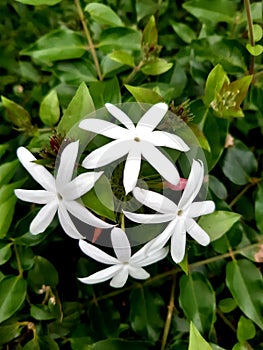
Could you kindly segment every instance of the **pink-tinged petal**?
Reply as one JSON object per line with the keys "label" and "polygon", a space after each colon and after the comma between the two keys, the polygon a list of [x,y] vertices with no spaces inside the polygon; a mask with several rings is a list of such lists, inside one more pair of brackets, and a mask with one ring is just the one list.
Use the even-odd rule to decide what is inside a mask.
{"label": "pink-tinged petal", "polygon": [[75,201],[68,201],[64,200],[63,203],[67,210],[74,216],[81,221],[95,227],[108,229],[106,228],[112,228],[114,225],[109,224],[100,219],[90,212],[89,210],[79,203]]}
{"label": "pink-tinged petal", "polygon": [[162,233],[160,234],[155,238],[149,242],[147,243],[147,247],[146,251],[147,255],[151,256],[153,254],[157,251],[164,247],[164,246],[172,235],[174,234],[175,229],[178,224],[178,220],[174,219],[176,220],[171,221]]}
{"label": "pink-tinged petal", "polygon": [[179,174],[174,164],[161,152],[153,145],[150,143],[141,141],[142,145],[142,154],[146,160],[150,163],[151,166],[155,168],[164,179],[171,183],[175,185],[179,182],[180,178]]}
{"label": "pink-tinged petal", "polygon": [[174,191],[181,191],[185,189],[186,185],[188,180],[184,178],[180,178],[180,180],[178,184],[177,185],[173,185],[168,182],[164,182],[164,186],[165,186]]}
{"label": "pink-tinged petal", "polygon": [[93,172],[89,173],[84,173],[80,175],[75,178],[70,182],[61,190],[61,194],[65,200],[73,200],[79,198],[93,188],[96,182],[103,173],[104,172]]}
{"label": "pink-tinged petal", "polygon": [[30,226],[30,232],[35,235],[43,232],[49,226],[53,219],[56,213],[58,207],[58,203],[57,200],[54,200],[45,205],[38,213],[31,223]]}
{"label": "pink-tinged petal", "polygon": [[149,133],[151,131],[158,125],[165,115],[168,109],[168,106],[164,103],[158,103],[154,105],[153,105],[142,117],[138,123],[136,129],[141,135],[145,132]]}
{"label": "pink-tinged petal", "polygon": [[29,202],[40,204],[46,204],[51,201],[55,200],[57,198],[55,193],[46,191],[44,190],[31,190],[17,189],[14,191],[16,196],[20,199],[24,201]]}
{"label": "pink-tinged petal", "polygon": [[128,262],[131,256],[131,250],[129,241],[125,232],[121,229],[117,227],[114,227],[111,232],[111,239],[113,248],[118,260],[121,262]]}
{"label": "pink-tinged petal", "polygon": [[80,122],[79,127],[82,129],[93,132],[97,134],[100,134],[113,139],[117,139],[122,138],[129,137],[130,133],[129,130],[104,120],[94,119],[85,119]]}
{"label": "pink-tinged petal", "polygon": [[152,264],[163,259],[168,255],[169,249],[168,247],[164,248],[161,248],[152,252],[151,249],[147,249],[149,248],[152,241],[149,241],[148,243],[137,252],[134,254],[130,260],[130,264],[134,264],[138,266],[147,266]]}
{"label": "pink-tinged petal", "polygon": [[210,238],[208,234],[192,219],[187,219],[186,222],[186,229],[190,236],[197,241],[200,245],[205,246],[209,244],[210,242]]}
{"label": "pink-tinged petal", "polygon": [[132,131],[135,130],[135,127],[131,119],[120,109],[114,105],[109,103],[106,103],[105,106],[109,113],[113,116],[118,120],[128,129]]}
{"label": "pink-tinged petal", "polygon": [[190,207],[188,211],[187,216],[194,218],[211,213],[215,210],[215,204],[214,202],[209,200],[210,201],[205,201],[195,202],[191,203]]}
{"label": "pink-tinged petal", "polygon": [[161,223],[173,220],[175,216],[174,214],[142,214],[134,213],[123,211],[124,215],[130,220],[137,223],[152,224],[157,223]]}
{"label": "pink-tinged petal", "polygon": [[108,265],[112,265],[117,264],[119,263],[117,259],[116,258],[111,256],[95,246],[83,240],[80,240],[79,242],[79,246],[83,253],[90,257],[91,258],[97,261]]}
{"label": "pink-tinged petal", "polygon": [[133,190],[137,183],[138,178],[140,170],[141,162],[141,152],[139,144],[140,143],[134,142],[134,145],[130,150],[127,158],[125,164],[123,176],[123,184],[125,189],[126,195]]}
{"label": "pink-tinged petal", "polygon": [[199,192],[203,182],[204,174],[204,170],[203,163],[200,161],[193,160],[193,162],[188,180],[186,186],[179,203],[178,206],[181,209],[187,209],[193,201]]}
{"label": "pink-tinged petal", "polygon": [[60,204],[58,208],[58,217],[61,225],[63,229],[67,235],[74,239],[79,239],[84,238],[79,232],[75,226],[72,220],[64,206]]}
{"label": "pink-tinged petal", "polygon": [[32,154],[32,153],[25,148],[23,147],[19,147],[17,151],[17,155],[21,163],[34,179],[36,181],[45,189],[50,192],[55,191],[55,180],[51,173],[49,173],[47,169],[43,166],[35,163],[36,159]]}
{"label": "pink-tinged petal", "polygon": [[95,228],[93,233],[92,242],[93,243],[95,243],[98,239],[102,233],[103,231],[103,229],[99,228]]}
{"label": "pink-tinged petal", "polygon": [[129,275],[134,278],[136,279],[140,279],[141,280],[146,279],[150,277],[150,275],[147,271],[140,267],[136,267],[129,265]]}
{"label": "pink-tinged petal", "polygon": [[156,146],[162,146],[167,147],[178,150],[183,152],[187,152],[190,149],[188,145],[178,136],[167,132],[161,131],[153,131],[152,133],[148,134],[145,135],[147,136],[143,139],[155,145]]}
{"label": "pink-tinged petal", "polygon": [[110,279],[117,274],[122,267],[121,265],[114,265],[93,274],[87,277],[82,278],[78,278],[82,283],[89,284],[95,284],[100,283],[106,281]]}
{"label": "pink-tinged petal", "polygon": [[169,213],[174,214],[177,212],[177,208],[176,204],[166,197],[156,192],[151,191],[143,189],[137,187],[133,190],[133,194],[136,199],[144,205],[158,212],[163,213]]}
{"label": "pink-tinged petal", "polygon": [[79,141],[75,141],[67,145],[63,150],[60,157],[60,160],[57,172],[56,179],[56,185],[59,191],[64,188],[64,186],[70,182],[72,178],[78,153],[79,145]]}
{"label": "pink-tinged petal", "polygon": [[184,220],[178,220],[178,225],[175,229],[173,236],[172,234],[170,250],[171,250],[171,256],[174,262],[176,263],[180,263],[183,259],[185,254],[186,240],[186,236],[185,225]]}
{"label": "pink-tinged petal", "polygon": [[126,266],[122,265],[122,269],[120,269],[118,273],[116,273],[114,277],[112,279],[110,283],[110,286],[116,288],[120,288],[124,286],[128,278],[129,274],[128,265]]}
{"label": "pink-tinged petal", "polygon": [[135,141],[131,140],[115,140],[95,150],[91,153],[83,160],[82,165],[84,168],[88,169],[92,169],[100,167],[108,164],[122,157],[128,153],[130,149],[132,144]]}

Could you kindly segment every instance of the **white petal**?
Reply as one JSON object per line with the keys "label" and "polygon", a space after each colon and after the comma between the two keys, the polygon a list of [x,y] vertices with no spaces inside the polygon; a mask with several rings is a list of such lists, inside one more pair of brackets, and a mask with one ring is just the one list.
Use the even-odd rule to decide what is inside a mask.
{"label": "white petal", "polygon": [[183,220],[178,220],[178,225],[175,229],[175,231],[171,239],[171,248],[170,246],[171,254],[172,258],[175,263],[178,263],[182,261],[184,257],[185,253],[186,239],[185,224]]}
{"label": "white petal", "polygon": [[197,202],[191,203],[188,213],[188,216],[193,217],[197,217],[211,213],[215,210],[215,203],[212,201],[199,201],[201,202]]}
{"label": "white petal", "polygon": [[16,196],[20,199],[24,201],[29,202],[40,204],[45,204],[56,199],[56,194],[52,193],[54,192],[50,192],[43,190],[31,190],[17,189],[14,191]]}
{"label": "white petal", "polygon": [[141,152],[139,143],[134,141],[134,145],[130,150],[127,158],[125,164],[123,176],[123,184],[125,189],[126,195],[133,190],[137,183],[138,178],[140,170],[141,162]]}
{"label": "white petal", "polygon": [[67,145],[63,150],[60,157],[59,167],[58,168],[56,178],[56,185],[59,190],[64,188],[65,185],[70,182],[72,178],[77,156],[78,155],[79,141],[75,141]]}
{"label": "white petal", "polygon": [[155,238],[149,242],[147,244],[147,250],[146,248],[147,255],[151,256],[154,252],[159,250],[164,247],[164,246],[167,242],[174,232],[175,228],[178,223],[177,222],[178,220],[174,219],[176,220],[171,221],[162,233],[160,234]]}
{"label": "white petal", "polygon": [[115,276],[122,267],[121,265],[114,265],[93,274],[87,277],[82,278],[78,278],[82,283],[89,284],[94,284],[103,282]]}
{"label": "white petal", "polygon": [[75,226],[67,211],[64,207],[64,206],[60,204],[58,208],[58,217],[61,225],[66,234],[70,236],[71,238],[78,239],[84,238],[79,232]]}
{"label": "white petal", "polygon": [[142,116],[142,117],[138,123],[136,129],[137,130],[141,133],[146,132],[148,132],[154,129],[160,122],[162,120],[168,109],[168,106],[164,103],[158,103],[154,105]]}
{"label": "white petal", "polygon": [[131,250],[129,241],[125,232],[121,229],[117,227],[114,227],[111,232],[111,239],[114,251],[116,255],[118,260],[122,262],[128,262],[131,256]]}
{"label": "white petal", "polygon": [[174,185],[177,185],[180,180],[180,177],[178,172],[176,168],[172,162],[167,158],[166,158],[164,154],[158,150],[155,146],[150,143],[141,141],[143,144],[142,150],[142,154],[144,157],[150,164],[152,166],[158,171],[163,178]]}
{"label": "white petal", "polygon": [[61,192],[60,192],[64,199],[69,200],[73,200],[79,198],[93,188],[95,183],[103,173],[104,172],[91,172],[89,173],[84,173],[80,175],[75,178],[65,186]]}
{"label": "white petal", "polygon": [[128,266],[122,266],[122,269],[117,273],[115,275],[111,281],[110,284],[110,286],[116,288],[120,288],[124,286],[128,278],[129,273],[128,268]]}
{"label": "white petal", "polygon": [[110,138],[115,139],[126,137],[130,136],[130,132],[126,129],[124,128],[107,121],[103,120],[95,119],[85,119],[80,122],[79,127],[82,129],[93,132],[97,134],[100,134]]}
{"label": "white petal", "polygon": [[187,209],[198,193],[199,192],[203,182],[204,174],[204,170],[203,163],[200,161],[193,160],[193,162],[190,173],[187,183],[180,200],[178,206],[181,209]]}
{"label": "white petal", "polygon": [[177,208],[176,204],[166,197],[156,192],[151,191],[143,189],[137,187],[133,190],[133,194],[136,199],[144,205],[158,212],[163,213],[175,213],[177,212]]}
{"label": "white petal", "polygon": [[141,266],[147,266],[161,260],[166,257],[169,251],[169,247],[161,248],[152,252],[150,248],[149,250],[148,247],[150,247],[151,241],[150,241],[143,247],[137,252],[134,254],[130,260],[130,263],[133,264]]}
{"label": "white petal", "polygon": [[44,188],[48,191],[55,191],[55,180],[53,176],[48,171],[44,166],[34,163],[36,159],[27,149],[23,147],[19,147],[17,151],[17,155],[21,163],[34,179]]}
{"label": "white petal", "polygon": [[182,138],[176,135],[167,132],[161,131],[154,131],[148,135],[146,135],[145,140],[155,145],[156,146],[162,146],[172,148],[183,152],[187,152],[190,148],[188,146],[182,139]]}
{"label": "white petal", "polygon": [[103,251],[92,244],[85,242],[87,241],[81,240],[79,242],[79,246],[83,253],[95,260],[102,263],[110,265],[118,264],[119,263],[117,259],[116,258],[111,256]]}
{"label": "white petal", "polygon": [[133,131],[134,129],[135,131],[135,127],[131,119],[121,110],[117,107],[109,103],[106,103],[105,106],[109,113],[122,123],[126,128]]}
{"label": "white petal", "polygon": [[190,236],[194,239],[201,245],[205,246],[209,244],[210,242],[210,238],[208,234],[192,219],[187,219],[186,222],[186,229]]}
{"label": "white petal", "polygon": [[123,211],[124,215],[130,220],[134,222],[141,223],[150,224],[168,222],[166,221],[171,221],[176,216],[173,214],[142,214],[134,213]]}
{"label": "white petal", "polygon": [[87,169],[91,169],[103,166],[108,164],[122,157],[128,153],[132,144],[135,141],[131,140],[115,140],[95,150],[91,153],[83,160],[82,165],[83,167]]}
{"label": "white petal", "polygon": [[40,233],[44,231],[49,225],[52,221],[56,213],[58,206],[57,202],[58,201],[54,200],[45,205],[38,213],[31,223],[30,226],[30,232],[35,235]]}
{"label": "white petal", "polygon": [[136,279],[140,279],[141,280],[146,279],[150,277],[150,274],[142,268],[140,267],[136,267],[129,265],[129,272],[130,276]]}
{"label": "white petal", "polygon": [[90,212],[89,210],[79,203],[75,201],[68,201],[64,200],[63,203],[68,211],[74,216],[83,222],[95,227],[108,229],[106,228],[112,228],[114,225],[109,224],[100,219]]}

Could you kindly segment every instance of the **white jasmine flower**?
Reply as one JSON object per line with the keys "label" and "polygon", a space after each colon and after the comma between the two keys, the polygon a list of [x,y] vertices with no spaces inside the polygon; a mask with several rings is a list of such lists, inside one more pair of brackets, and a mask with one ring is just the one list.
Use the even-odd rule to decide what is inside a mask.
{"label": "white jasmine flower", "polygon": [[25,201],[40,204],[45,204],[30,224],[30,232],[33,234],[38,234],[44,231],[52,221],[57,211],[59,220],[61,225],[64,230],[70,237],[78,239],[82,237],[75,226],[69,214],[71,214],[80,220],[92,226],[103,228],[109,228],[113,226],[105,222],[98,218],[76,200],[90,190],[103,172],[94,172],[81,174],[72,180],[73,173],[78,152],[79,141],[69,143],[62,152],[56,178],[43,166],[33,162],[37,159],[25,147],[19,147],[17,151],[17,156],[22,164],[30,174],[45,190],[32,190],[16,189],[15,193],[18,198]]}
{"label": "white jasmine flower", "polygon": [[116,227],[111,230],[111,238],[112,244],[116,257],[113,257],[91,244],[90,244],[83,240],[79,240],[79,245],[82,251],[88,256],[99,262],[112,266],[95,273],[87,277],[79,278],[80,281],[87,284],[96,284],[111,279],[110,286],[117,288],[123,287],[127,280],[129,275],[136,279],[146,279],[151,275],[141,267],[147,266],[164,258],[168,253],[168,249],[164,248],[157,250],[152,254],[146,254],[147,246],[150,242],[145,245],[131,257],[131,249],[129,241],[124,231]]}
{"label": "white jasmine flower", "polygon": [[190,149],[183,140],[178,136],[162,131],[153,131],[163,118],[167,111],[168,107],[165,103],[158,103],[151,107],[143,116],[135,126],[132,121],[122,110],[111,104],[108,103],[104,105],[110,113],[125,127],[122,127],[107,121],[95,119],[87,119],[80,122],[79,127],[85,130],[91,131],[108,137],[115,140],[95,150],[85,158],[82,164],[86,169],[96,168],[110,163],[128,154],[124,170],[123,183],[127,195],[136,185],[140,170],[142,156],[168,181],[176,186],[180,178],[177,170],[172,162],[166,158],[164,154],[156,147],[163,146],[179,150],[185,152]]}
{"label": "white jasmine flower", "polygon": [[202,162],[193,160],[190,174],[185,188],[178,205],[163,195],[150,191],[138,188],[134,189],[133,194],[138,201],[158,212],[157,214],[140,214],[124,212],[125,216],[134,222],[145,223],[155,223],[170,222],[161,234],[152,240],[148,248],[151,253],[157,249],[163,247],[171,236],[171,255],[174,261],[178,263],[182,261],[185,254],[186,236],[186,232],[201,245],[205,246],[210,243],[210,239],[208,235],[196,222],[194,218],[213,212],[215,208],[214,201],[207,201],[193,202],[199,191],[202,185],[204,176],[204,168]]}

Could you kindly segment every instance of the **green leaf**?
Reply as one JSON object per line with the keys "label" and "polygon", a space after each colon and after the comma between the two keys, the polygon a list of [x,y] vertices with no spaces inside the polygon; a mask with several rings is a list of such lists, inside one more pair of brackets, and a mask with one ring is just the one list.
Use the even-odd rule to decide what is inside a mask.
{"label": "green leaf", "polygon": [[16,0],[16,1],[24,4],[38,6],[45,5],[52,6],[57,4],[61,2],[63,0]]}
{"label": "green leaf", "polygon": [[227,149],[227,150],[222,169],[226,177],[230,179],[234,183],[238,185],[243,185],[247,184],[250,180],[251,176],[257,171],[257,161],[253,152],[249,150],[249,148],[240,141],[236,139],[234,146]]}
{"label": "green leaf", "polygon": [[188,274],[188,276],[184,275],[180,278],[180,290],[179,301],[180,305],[188,319],[194,322],[199,331],[203,334],[209,334],[214,322],[215,318],[215,294],[212,287],[210,283],[203,274],[196,272]]}
{"label": "green leaf", "polygon": [[41,350],[40,345],[38,339],[38,337],[35,337],[32,339],[23,346],[23,350]]}
{"label": "green leaf", "polygon": [[239,260],[227,263],[226,274],[226,284],[239,307],[244,313],[247,317],[253,321],[263,330],[263,302],[262,298],[263,286],[263,282],[261,273],[253,263],[247,260]]}
{"label": "green leaf", "polygon": [[205,94],[203,99],[206,106],[209,107],[213,100],[214,101],[217,97],[217,95],[219,95],[225,83],[229,83],[229,80],[223,68],[220,64],[217,64],[210,72],[208,76],[206,81]]}
{"label": "green leaf", "polygon": [[227,192],[226,188],[222,182],[218,180],[219,179],[212,175],[209,175],[209,189],[220,199],[226,199],[227,196]]}
{"label": "green leaf", "polygon": [[202,216],[199,220],[198,223],[207,233],[212,241],[216,240],[224,235],[234,224],[235,223],[240,220],[241,216],[240,214],[234,213],[229,211],[225,211],[219,210],[221,211],[214,211],[213,213],[206,215]]}
{"label": "green leaf", "polygon": [[138,0],[136,2],[136,12],[138,21],[139,21],[143,18],[150,15],[154,15],[160,8],[161,4],[154,2],[156,1],[150,0],[146,0],[142,1]]}
{"label": "green leaf", "polygon": [[125,84],[125,86],[127,89],[133,96],[137,102],[147,103],[154,104],[159,102],[163,102],[163,99],[159,94],[152,90],[145,88],[137,87]]}
{"label": "green leaf", "polygon": [[13,124],[17,127],[23,129],[29,129],[32,127],[31,123],[31,119],[30,115],[27,110],[26,110],[21,106],[13,101],[10,100],[3,96],[1,96],[2,103],[6,110],[7,114],[7,119]]}
{"label": "green leaf", "polygon": [[237,343],[237,345],[236,343],[232,349],[233,350],[247,350],[247,346],[244,344]]}
{"label": "green leaf", "polygon": [[58,122],[60,115],[59,101],[58,98],[56,90],[51,90],[45,97],[42,101],[40,105],[39,115],[41,120],[44,124],[49,126],[53,126]]}
{"label": "green leaf", "polygon": [[255,217],[257,226],[261,233],[262,231],[263,233],[263,181],[261,181],[261,183],[259,185],[256,197],[255,206]]}
{"label": "green leaf", "polygon": [[223,313],[227,313],[232,312],[235,308],[236,310],[237,304],[233,298],[225,298],[220,300],[218,306]]}
{"label": "green leaf", "polygon": [[98,24],[107,25],[113,27],[119,27],[123,26],[123,23],[119,16],[108,6],[103,4],[97,3],[91,3],[86,6],[84,10],[88,12],[94,21],[100,23]]}
{"label": "green leaf", "polygon": [[191,43],[191,41],[196,39],[196,33],[187,25],[183,23],[174,23],[174,21],[171,25],[176,34],[185,42],[189,44]]}
{"label": "green leaf", "polygon": [[136,51],[140,51],[141,47],[141,33],[133,29],[125,27],[118,27],[114,28],[105,29],[101,34],[98,46],[104,52],[108,53],[113,50]]}
{"label": "green leaf", "polygon": [[164,305],[163,299],[161,297],[158,293],[151,291],[147,288],[136,288],[138,289],[133,289],[130,295],[130,302],[131,306],[130,317],[132,327],[134,331],[145,338],[153,341],[157,341],[162,330],[164,322],[161,312]]}
{"label": "green leaf", "polygon": [[6,320],[10,317],[20,308],[24,301],[26,296],[26,292],[27,286],[26,281],[19,276],[8,276],[0,281],[0,323]]}
{"label": "green leaf", "polygon": [[29,56],[37,62],[48,62],[78,58],[82,56],[86,51],[86,49],[83,37],[78,33],[64,27],[50,32],[39,39],[36,42],[20,52],[21,55]]}
{"label": "green leaf", "polygon": [[11,342],[14,338],[18,337],[21,333],[22,327],[23,327],[20,323],[13,319],[11,319],[1,324],[0,329],[0,344],[3,344]]}
{"label": "green leaf", "polygon": [[0,219],[0,237],[1,239],[5,237],[7,233],[12,222],[13,217],[15,209],[15,204],[16,206],[17,199],[15,195],[12,195],[4,202],[0,204],[0,210],[1,214]]}
{"label": "green leaf", "polygon": [[135,67],[135,63],[134,58],[129,52],[121,50],[116,50],[114,51],[108,55],[109,58],[115,61],[131,67]]}
{"label": "green leaf", "polygon": [[124,350],[122,349],[129,350],[148,350],[152,349],[152,344],[147,342],[132,340],[134,341],[129,341],[122,339],[108,339],[99,341],[90,345],[84,344],[85,340],[86,339],[84,339],[81,347],[75,348],[72,349],[75,350]]}
{"label": "green leaf", "polygon": [[247,45],[246,43],[246,47],[250,54],[254,56],[258,56],[262,54],[263,50],[263,46],[258,44],[253,46],[252,45],[248,43]]}
{"label": "green leaf", "polygon": [[82,59],[67,61],[62,61],[58,62],[54,65],[52,69],[61,82],[66,84],[78,86],[83,82],[88,82],[97,81],[96,72],[92,62],[89,59]]}
{"label": "green leaf", "polygon": [[254,325],[252,321],[251,320],[246,318],[243,316],[241,316],[238,322],[237,335],[238,340],[240,343],[244,343],[247,340],[252,339],[254,338],[256,334],[256,330]]}
{"label": "green leaf", "polygon": [[40,304],[34,305],[32,304],[30,308],[30,314],[34,319],[39,320],[49,320],[60,317],[59,316],[59,311],[58,307],[53,306],[53,307],[48,306],[50,305],[44,305]]}
{"label": "green leaf", "polygon": [[161,58],[157,58],[152,61],[148,62],[142,66],[141,71],[146,75],[159,75],[164,73],[171,69],[173,65],[173,63],[169,63],[165,60]]}
{"label": "green leaf", "polygon": [[195,326],[193,322],[191,320],[190,325],[190,334],[189,345],[188,350],[213,350],[211,346],[205,340],[201,335],[198,330]]}
{"label": "green leaf", "polygon": [[98,109],[102,107],[104,107],[105,103],[111,102],[109,103],[116,104],[121,103],[121,97],[120,88],[118,80],[119,79],[115,76],[114,78],[107,80],[90,83],[90,92],[94,102],[96,109]]}
{"label": "green leaf", "polygon": [[43,285],[54,287],[58,284],[58,274],[56,270],[52,264],[46,259],[40,256],[35,256],[34,260],[35,260],[34,266],[33,267],[28,273],[28,282],[31,287],[35,290],[37,291],[41,289]]}
{"label": "green leaf", "polygon": [[149,20],[143,31],[142,40],[142,45],[147,48],[147,50],[153,49],[158,43],[158,33],[154,16],[150,16]]}
{"label": "green leaf", "polygon": [[15,160],[10,162],[2,164],[0,167],[0,186],[1,186],[8,183],[16,173],[18,164],[19,164],[18,160]]}
{"label": "green leaf", "polygon": [[261,40],[263,35],[263,31],[262,27],[258,24],[253,24],[253,28],[254,40],[256,42]]}
{"label": "green leaf", "polygon": [[12,254],[12,252],[11,247],[12,243],[6,243],[0,242],[0,265],[2,265],[8,261]]}

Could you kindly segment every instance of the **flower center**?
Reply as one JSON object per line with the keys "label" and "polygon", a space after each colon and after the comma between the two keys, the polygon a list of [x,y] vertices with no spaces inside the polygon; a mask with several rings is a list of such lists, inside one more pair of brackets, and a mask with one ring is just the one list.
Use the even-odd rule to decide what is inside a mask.
{"label": "flower center", "polygon": [[58,196],[59,201],[63,200],[63,198],[61,194],[59,193],[57,193],[57,198]]}
{"label": "flower center", "polygon": [[138,137],[134,137],[134,141],[139,142],[140,142],[140,138]]}
{"label": "flower center", "polygon": [[182,216],[183,212],[183,210],[179,209],[181,210],[178,210],[177,214],[178,216]]}

